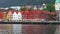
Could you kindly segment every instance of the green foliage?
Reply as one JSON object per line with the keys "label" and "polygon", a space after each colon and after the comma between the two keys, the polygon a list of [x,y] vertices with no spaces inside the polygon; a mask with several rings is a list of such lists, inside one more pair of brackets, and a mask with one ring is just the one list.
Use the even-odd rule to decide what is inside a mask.
{"label": "green foliage", "polygon": [[8,10],[14,10],[12,8],[8,8]]}
{"label": "green foliage", "polygon": [[27,9],[25,8],[21,8],[21,11],[25,11]]}
{"label": "green foliage", "polygon": [[45,6],[47,7],[42,10],[49,10],[50,12],[54,12],[55,10],[55,8],[54,4],[48,4]]}
{"label": "green foliage", "polygon": [[33,10],[32,8],[29,8],[28,11]]}
{"label": "green foliage", "polygon": [[25,8],[21,8],[21,11],[29,10],[28,11],[32,10],[32,8],[23,7]]}
{"label": "green foliage", "polygon": [[45,10],[49,10],[46,8],[42,9]]}
{"label": "green foliage", "polygon": [[46,7],[47,5],[47,10],[49,10],[51,12],[55,11],[55,9],[54,4],[47,4]]}

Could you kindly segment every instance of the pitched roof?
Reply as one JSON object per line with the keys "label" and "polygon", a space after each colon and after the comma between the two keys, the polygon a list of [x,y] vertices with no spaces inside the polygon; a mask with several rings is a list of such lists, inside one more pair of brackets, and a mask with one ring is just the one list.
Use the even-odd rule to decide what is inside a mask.
{"label": "pitched roof", "polygon": [[51,12],[52,15],[57,15],[57,12]]}
{"label": "pitched roof", "polygon": [[3,17],[3,13],[1,11],[0,13],[0,19],[4,18]]}
{"label": "pitched roof", "polygon": [[45,14],[43,14],[41,13],[39,17],[41,19],[50,20],[49,16]]}
{"label": "pitched roof", "polygon": [[42,11],[40,10],[34,10],[34,14],[41,14]]}
{"label": "pitched roof", "polygon": [[7,10],[8,12],[7,13],[10,11],[11,11],[12,15],[15,11],[17,15],[18,13],[18,11],[16,10]]}
{"label": "pitched roof", "polygon": [[51,14],[51,12],[47,10],[42,10],[43,14]]}
{"label": "pitched roof", "polygon": [[21,14],[21,12],[18,12],[18,14]]}

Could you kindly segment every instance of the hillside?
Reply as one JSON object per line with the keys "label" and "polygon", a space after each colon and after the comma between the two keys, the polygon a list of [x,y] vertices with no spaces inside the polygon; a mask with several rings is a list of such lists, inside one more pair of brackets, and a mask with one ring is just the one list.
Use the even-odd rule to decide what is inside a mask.
{"label": "hillside", "polygon": [[50,3],[54,3],[56,1],[54,0],[0,0],[0,7],[4,7],[15,6],[26,5],[41,5],[43,3],[49,4]]}

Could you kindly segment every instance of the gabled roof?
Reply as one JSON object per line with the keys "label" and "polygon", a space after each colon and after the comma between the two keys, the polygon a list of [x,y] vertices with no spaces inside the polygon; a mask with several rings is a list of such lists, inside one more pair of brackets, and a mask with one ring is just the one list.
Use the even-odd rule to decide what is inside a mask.
{"label": "gabled roof", "polygon": [[41,14],[42,11],[40,10],[34,10],[34,14]]}
{"label": "gabled roof", "polygon": [[7,10],[8,12],[7,13],[10,11],[11,11],[12,15],[15,11],[17,15],[18,13],[18,11],[16,10]]}
{"label": "gabled roof", "polygon": [[26,12],[25,11],[21,11],[21,13],[23,16]]}
{"label": "gabled roof", "polygon": [[21,15],[21,12],[19,12],[17,13]]}
{"label": "gabled roof", "polygon": [[1,11],[0,13],[0,19],[4,18],[3,17],[3,13]]}
{"label": "gabled roof", "polygon": [[51,12],[52,15],[57,15],[57,12]]}
{"label": "gabled roof", "polygon": [[39,19],[41,19],[50,20],[49,16],[45,14],[41,13],[39,17]]}
{"label": "gabled roof", "polygon": [[45,14],[51,14],[51,12],[47,10],[42,10],[42,13]]}

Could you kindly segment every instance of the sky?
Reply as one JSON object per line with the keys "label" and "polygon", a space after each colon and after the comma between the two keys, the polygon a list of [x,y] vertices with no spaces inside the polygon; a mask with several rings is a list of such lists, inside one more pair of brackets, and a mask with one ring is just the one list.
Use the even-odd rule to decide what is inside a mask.
{"label": "sky", "polygon": [[48,3],[46,4],[50,3],[54,3],[55,0],[0,0],[0,7],[4,7],[15,6],[27,5],[40,5],[44,3]]}

